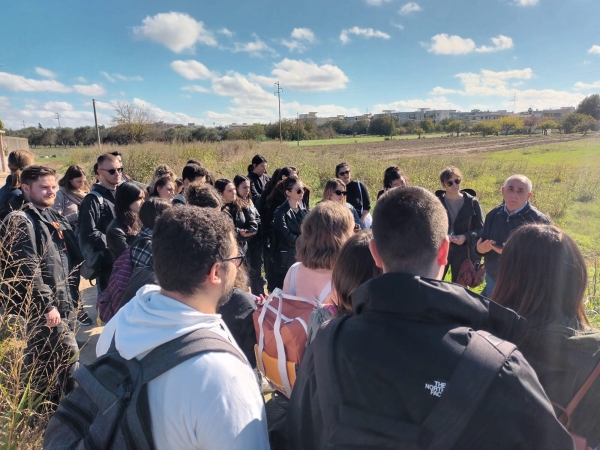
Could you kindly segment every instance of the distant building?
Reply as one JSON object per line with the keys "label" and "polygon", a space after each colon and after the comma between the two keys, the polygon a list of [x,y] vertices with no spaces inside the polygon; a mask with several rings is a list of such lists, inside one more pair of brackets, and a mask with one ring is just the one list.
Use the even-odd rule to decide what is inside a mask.
{"label": "distant building", "polygon": [[235,123],[233,123],[228,127],[231,129],[244,129],[249,127],[252,126],[246,123],[239,124]]}
{"label": "distant building", "polygon": [[576,109],[575,107],[562,107],[558,109],[545,109],[532,111],[533,118],[550,117],[556,120],[560,120],[569,114],[574,113]]}
{"label": "distant building", "polygon": [[482,121],[492,121],[497,120],[501,118],[511,116],[515,114],[506,110],[490,111],[482,111],[477,109],[472,111],[467,115],[467,119],[473,124]]}
{"label": "distant building", "polygon": [[393,110],[383,110],[382,114],[378,114],[374,116],[388,116],[396,119],[401,123],[411,120],[417,123],[425,119],[431,119],[434,124],[435,124],[444,119],[451,119],[453,114],[457,112],[454,110],[433,110],[429,108],[420,108],[416,111],[408,112],[400,112]]}

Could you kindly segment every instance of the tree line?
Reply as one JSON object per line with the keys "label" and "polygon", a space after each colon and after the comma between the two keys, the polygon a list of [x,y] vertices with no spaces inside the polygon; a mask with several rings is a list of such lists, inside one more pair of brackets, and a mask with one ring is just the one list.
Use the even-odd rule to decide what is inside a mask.
{"label": "tree line", "polygon": [[[597,129],[600,118],[600,96],[596,94],[587,97],[579,104],[577,110],[560,120],[549,117],[535,118],[531,114],[508,116],[492,121],[483,121],[472,124],[469,120],[443,119],[436,123],[428,118],[417,122],[410,120],[400,123],[397,119],[387,116],[379,116],[373,119],[348,122],[341,120],[334,120],[318,126],[314,122],[307,120],[283,119],[281,123],[256,124],[245,127],[215,127],[175,125],[158,122],[145,109],[125,103],[117,103],[110,127],[100,126],[99,131],[102,143],[111,144],[128,144],[148,141],[213,142],[224,140],[252,140],[256,141],[275,140],[281,137],[285,141],[323,139],[344,136],[375,135],[380,136],[415,135],[420,136],[431,133],[446,133],[459,135],[463,133],[479,133],[483,136],[514,133],[524,133],[529,134],[534,130],[539,130],[544,134],[553,129],[563,133],[585,133]],[[92,126],[51,128],[45,128],[39,125],[16,130],[6,130],[6,135],[27,138],[31,146],[63,146],[94,145],[97,141],[96,129]]]}

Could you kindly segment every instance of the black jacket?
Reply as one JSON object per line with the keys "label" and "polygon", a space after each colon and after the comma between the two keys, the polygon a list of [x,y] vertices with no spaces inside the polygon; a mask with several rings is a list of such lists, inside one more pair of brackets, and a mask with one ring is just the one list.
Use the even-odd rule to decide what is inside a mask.
{"label": "black jacket", "polygon": [[[66,218],[52,208],[40,211],[30,203],[25,203],[22,195],[13,199],[10,204],[14,212],[10,213],[0,229],[3,256],[0,260],[8,262],[2,269],[6,283],[2,287],[10,302],[7,308],[13,313],[23,315],[27,314],[34,319],[41,318],[52,307],[56,307],[63,317],[73,310],[73,306],[79,299],[79,271],[74,269],[83,261],[76,238]],[[32,291],[33,309],[28,312],[21,310],[30,287]]]}
{"label": "black jacket", "polygon": [[[479,231],[478,237],[483,239],[484,241],[490,239],[496,242],[496,246],[503,247],[514,230],[523,225],[530,223],[536,223],[549,224],[550,220],[543,214],[536,209],[528,202],[520,212],[512,216],[508,215],[503,204],[497,206],[487,214],[484,225]],[[486,274],[496,281],[498,275],[500,259],[501,255],[492,250],[484,255],[485,259]]]}
{"label": "black jacket", "polygon": [[275,210],[272,226],[274,231],[273,235],[274,241],[272,245],[272,254],[273,260],[278,272],[286,272],[296,261],[296,242],[301,233],[301,225],[308,212],[305,208],[300,207],[297,213],[294,212],[287,201]]}
{"label": "black jacket", "polygon": [[261,176],[259,176],[253,172],[249,172],[248,177],[250,181],[250,187],[252,200],[256,207],[258,204],[258,202],[264,190],[266,184],[271,180],[270,176],[265,173]]}
{"label": "black jacket", "polygon": [[[467,257],[469,248],[471,251],[471,259],[475,260],[477,256],[475,247],[478,239],[478,232],[483,226],[483,217],[481,207],[477,198],[475,190],[465,189],[460,191],[463,195],[464,202],[455,219],[453,229],[449,229],[449,233],[454,231],[454,235],[465,235],[466,239],[464,245],[450,244],[449,263],[460,265]],[[445,190],[439,190],[434,193],[441,201],[447,212],[449,221],[450,221],[450,214],[445,199]]]}
{"label": "black jacket", "polygon": [[346,187],[347,195],[346,199],[358,212],[361,216],[364,210],[371,211],[371,204],[369,194],[367,189],[365,185],[361,182],[357,180],[351,180]]}
{"label": "black jacket", "polygon": [[99,184],[94,184],[91,189],[96,191],[102,195],[104,201],[102,207],[96,195],[90,194],[85,196],[80,207],[79,213],[78,224],[79,232],[83,241],[93,246],[97,251],[102,253],[105,265],[109,268],[112,266],[113,260],[107,244],[106,234],[108,226],[115,217],[114,206],[115,199],[113,192]]}
{"label": "black jacket", "polygon": [[[524,338],[519,344],[519,348],[535,371],[550,400],[564,407],[568,404],[592,372],[600,360],[600,332],[596,330],[580,331],[576,319],[571,320],[575,323],[553,324],[536,329],[528,329]],[[600,380],[597,380],[592,386],[580,403],[572,417],[571,431],[587,438],[589,444],[593,449],[600,445]]]}
{"label": "black jacket", "polygon": [[256,366],[256,358],[254,348],[257,342],[252,313],[257,309],[253,294],[235,288],[229,301],[223,305],[219,307],[217,313],[222,315],[222,318],[242,351],[254,369]]}
{"label": "black jacket", "polygon": [[119,219],[115,217],[108,226],[106,230],[106,241],[113,261],[115,261],[132,243],[137,236],[128,234],[127,228]]}
{"label": "black jacket", "polygon": [[0,208],[4,208],[13,199],[23,194],[19,188],[15,189],[11,188],[12,182],[12,175],[8,175],[6,179],[5,185],[0,189]]}
{"label": "black jacket", "polygon": [[[358,418],[368,431],[370,423],[385,421],[397,424],[399,434],[402,422],[419,425],[423,423],[439,399],[425,386],[436,382],[447,383],[470,339],[469,328],[487,330],[501,338],[515,342],[522,332],[526,322],[513,312],[453,284],[397,273],[390,273],[374,278],[357,289],[351,297],[356,314],[342,322],[333,348],[326,347],[329,359],[338,375],[343,404],[360,411]],[[476,410],[453,449],[573,449],[573,444],[569,435],[556,419],[550,403],[530,366],[519,352],[515,351],[509,358]],[[323,408],[335,408],[339,405],[322,404],[326,393],[332,386],[318,384],[315,373],[324,369],[315,365],[314,350],[327,341],[332,327],[324,326],[304,356],[292,394],[287,415],[288,437],[291,447],[298,450],[317,450],[327,448],[328,439],[333,432],[344,433],[343,424],[335,431],[323,423]],[[404,448],[399,437],[396,448]]]}
{"label": "black jacket", "polygon": [[258,230],[258,226],[260,222],[260,218],[255,208],[243,207],[245,208],[240,208],[235,204],[231,203],[223,206],[223,211],[227,213],[232,219],[235,227],[236,237],[239,245],[241,245],[253,237],[247,238],[240,235],[240,230],[244,230],[248,232],[252,232],[256,233]]}

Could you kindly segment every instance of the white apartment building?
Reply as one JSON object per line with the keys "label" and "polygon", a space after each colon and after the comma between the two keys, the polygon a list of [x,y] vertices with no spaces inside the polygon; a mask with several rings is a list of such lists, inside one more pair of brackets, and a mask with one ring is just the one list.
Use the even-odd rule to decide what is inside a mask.
{"label": "white apartment building", "polygon": [[567,115],[575,112],[576,108],[574,107],[562,107],[558,109],[545,109],[532,111],[533,118],[550,117],[556,120],[561,120]]}

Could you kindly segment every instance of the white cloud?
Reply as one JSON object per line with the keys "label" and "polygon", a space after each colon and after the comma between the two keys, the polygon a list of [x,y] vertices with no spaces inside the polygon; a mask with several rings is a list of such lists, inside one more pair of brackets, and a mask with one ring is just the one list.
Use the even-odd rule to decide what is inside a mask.
{"label": "white cloud", "polygon": [[178,60],[172,62],[170,66],[176,72],[183,77],[190,80],[194,80],[198,79],[202,80],[211,78],[215,75],[209,70],[201,63],[197,61],[193,60],[181,61],[183,60]]}
{"label": "white cloud", "polygon": [[251,56],[258,57],[263,57],[267,53],[273,56],[277,56],[277,52],[260,39],[254,32],[253,34],[254,40],[253,42],[243,43],[235,42],[233,51],[234,53],[243,52],[247,53]]}
{"label": "white cloud", "polygon": [[390,39],[390,35],[381,31],[370,28],[361,28],[356,26],[349,29],[342,30],[340,35],[340,39],[343,44],[346,44],[351,41],[350,36],[348,35],[362,36],[366,38],[371,38],[373,37],[385,39]]}
{"label": "white cloud", "polygon": [[264,90],[258,83],[254,83],[250,81],[244,76],[236,72],[232,71],[225,76],[213,78],[212,82],[213,92],[221,96],[233,97],[233,103],[237,105],[247,105],[250,109],[253,105],[257,107],[272,106],[276,105],[277,101],[273,94]]}
{"label": "white cloud", "polygon": [[444,33],[433,36],[430,44],[422,44],[428,48],[428,52],[443,55],[458,55],[467,54],[473,52],[476,48],[475,43],[471,38],[464,39],[459,36],[455,35],[450,36],[450,35]]}
{"label": "white cloud", "polygon": [[450,101],[445,96],[437,96],[426,99],[417,99],[401,100],[385,104],[376,104],[373,108],[374,111],[390,110],[405,111],[413,111],[419,108],[442,109],[448,109],[461,110],[460,106]]}
{"label": "white cloud", "polygon": [[377,6],[381,5],[384,3],[389,3],[393,1],[394,0],[366,0],[367,4]]}
{"label": "white cloud", "polygon": [[472,96],[487,96],[492,95],[511,96],[513,91],[508,84],[514,80],[528,80],[533,78],[533,71],[529,68],[525,69],[495,72],[488,70],[481,70],[480,73],[460,73],[454,76],[461,80],[464,90],[447,89],[441,87],[437,87],[432,90],[431,95],[441,95],[454,94]]}
{"label": "white cloud", "polygon": [[183,113],[166,111],[155,105],[148,103],[143,100],[138,98],[134,98],[132,104],[145,110],[157,121],[162,121],[168,123],[179,123],[183,124],[192,123],[199,123],[201,119]]}
{"label": "white cloud", "polygon": [[4,96],[0,96],[0,111],[3,111],[8,109],[11,105],[11,103],[9,98]]}
{"label": "white cloud", "polygon": [[574,88],[576,90],[585,90],[600,89],[600,81],[595,81],[597,82],[587,83],[579,82],[575,83]]}
{"label": "white cloud", "polygon": [[405,28],[402,24],[398,24],[393,22],[391,22],[391,25],[401,30],[404,30]]}
{"label": "white cloud", "polygon": [[412,13],[422,11],[422,9],[417,3],[413,2],[410,2],[402,6],[399,12],[400,15],[408,15]]}
{"label": "white cloud", "polygon": [[600,55],[600,45],[593,45],[588,51],[589,54],[593,54]]}
{"label": "white cloud", "polygon": [[110,74],[104,71],[101,71],[100,74],[106,78],[110,82],[114,83],[118,81],[143,81],[143,78],[140,76],[125,76],[121,74],[117,73]]}
{"label": "white cloud", "polygon": [[86,83],[87,81],[87,79],[83,77],[79,76],[81,77],[77,77],[76,80],[77,81],[81,83]]}
{"label": "white cloud", "polygon": [[152,17],[148,16],[144,19],[141,26],[134,27],[133,32],[135,36],[142,38],[146,38],[164,45],[174,52],[179,53],[185,50],[193,50],[196,43],[201,43],[210,46],[216,46],[217,42],[212,33],[204,28],[203,22],[197,21],[186,13],[170,12],[168,13],[160,13]]}
{"label": "white cloud", "polygon": [[49,78],[53,79],[57,77],[57,75],[53,72],[50,70],[39,67],[36,67],[35,70],[37,74],[45,78]]}
{"label": "white cloud", "polygon": [[506,50],[513,48],[514,44],[512,38],[502,35],[498,35],[500,36],[491,39],[494,45],[491,47],[485,46],[485,45],[475,49],[476,52],[486,53],[499,51]]}
{"label": "white cloud", "polygon": [[302,113],[313,111],[318,112],[318,117],[331,117],[339,115],[353,116],[362,114],[358,108],[349,108],[333,104],[315,105],[302,104],[298,102],[282,102],[282,116],[295,117],[297,112]]}
{"label": "white cloud", "polygon": [[104,71],[101,71],[100,74],[105,77],[108,81],[113,82],[113,83],[116,82],[116,79],[111,76],[111,75]]}
{"label": "white cloud", "polygon": [[500,35],[491,39],[493,46],[485,46],[477,47],[474,41],[469,38],[465,38],[455,35],[449,35],[444,33],[433,36],[430,43],[423,43],[422,45],[427,48],[430,53],[441,55],[464,55],[474,52],[485,53],[494,52],[511,49],[514,45],[512,38],[506,36]]}
{"label": "white cloud", "polygon": [[311,61],[292,60],[287,58],[276,64],[271,73],[276,79],[280,81],[283,86],[296,91],[324,91],[345,88],[348,78],[339,67],[329,64],[325,64],[320,66]]}
{"label": "white cloud", "polygon": [[234,34],[235,33],[231,31],[224,27],[218,31],[219,33],[224,35],[228,37],[232,37]]}
{"label": "white cloud", "polygon": [[0,88],[12,91],[35,92],[35,91],[56,92],[63,93],[72,92],[71,88],[55,80],[41,80],[29,79],[5,72],[0,72]]}
{"label": "white cloud", "polygon": [[515,4],[526,7],[529,6],[534,6],[538,4],[539,0],[515,0]]}
{"label": "white cloud", "polygon": [[210,90],[202,86],[196,85],[189,85],[181,88],[181,90],[192,92],[208,93],[211,92]]}
{"label": "white cloud", "polygon": [[106,92],[102,86],[98,84],[92,84],[90,85],[74,85],[73,88],[77,93],[87,96],[103,96]]}
{"label": "white cloud", "polygon": [[43,109],[47,111],[59,112],[72,111],[74,110],[73,105],[67,102],[61,102],[51,101],[53,102],[48,102],[44,104]]}
{"label": "white cloud", "polygon": [[291,52],[296,51],[300,53],[305,52],[308,48],[308,44],[312,44],[316,42],[315,34],[310,29],[306,28],[295,28],[291,34],[291,40],[283,39],[281,42],[281,44],[287,47]]}

